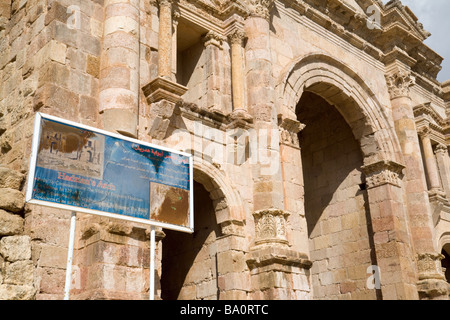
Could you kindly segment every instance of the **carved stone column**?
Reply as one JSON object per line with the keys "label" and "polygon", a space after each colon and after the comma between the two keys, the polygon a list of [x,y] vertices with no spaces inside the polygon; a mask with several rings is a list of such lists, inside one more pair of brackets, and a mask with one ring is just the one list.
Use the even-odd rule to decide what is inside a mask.
{"label": "carved stone column", "polygon": [[[431,209],[426,182],[424,179],[424,167],[422,162],[419,142],[411,98],[410,97],[410,87],[414,84],[415,80],[411,73],[402,66],[395,66],[386,78],[387,84],[391,99],[392,112],[396,133],[401,146],[406,168],[405,173],[404,184],[406,192],[405,197],[408,215],[410,233],[416,255],[433,254],[437,251],[433,242],[432,225],[432,216]],[[426,296],[427,287],[426,286],[426,280],[416,284],[421,297]],[[436,281],[429,278],[430,283]],[[419,269],[419,279],[422,273]],[[447,283],[441,284],[447,286]],[[436,279],[438,282],[442,280]],[[433,295],[430,291],[430,296]]]}
{"label": "carved stone column", "polygon": [[403,192],[401,186],[402,171],[406,167],[391,161],[382,161],[368,165],[361,168],[366,176],[366,183],[375,251],[376,263],[379,268],[381,276],[381,290],[382,298],[390,300],[408,299],[418,299],[416,281],[413,250],[410,243],[406,215],[403,204]]}
{"label": "carved stone column", "polygon": [[109,131],[118,132],[127,136],[137,137],[138,111],[139,83],[139,14],[140,16],[139,8],[135,6],[135,1],[127,0],[119,2],[110,0],[106,0],[104,5],[105,9],[105,16],[103,40],[101,58],[101,67],[99,81],[99,111],[102,116],[105,129]]}
{"label": "carved stone column", "polygon": [[438,144],[435,149],[436,162],[437,162],[443,188],[446,194],[446,197],[450,199],[450,174],[449,155],[447,146],[446,146],[442,144]]}
{"label": "carved stone column", "polygon": [[217,112],[222,113],[224,112],[222,105],[222,93],[221,68],[221,64],[222,58],[221,53],[223,49],[223,42],[225,38],[219,34],[213,31],[209,31],[203,38],[205,47],[206,60],[205,73],[205,77],[207,85],[206,104],[207,109]]}
{"label": "carved stone column", "polygon": [[245,37],[245,33],[241,30],[237,29],[232,32],[229,36],[231,44],[232,82],[232,93],[233,109],[233,113],[235,117],[246,118],[250,118],[250,115],[248,113],[244,98],[244,68],[242,56],[243,54],[243,42]]}
{"label": "carved stone column", "polygon": [[430,137],[430,129],[427,127],[423,127],[418,132],[421,139],[425,163],[425,166],[430,185],[430,193],[442,193],[442,191],[437,164]]}
{"label": "carved stone column", "polygon": [[250,16],[245,20],[245,32],[248,38],[246,46],[246,69],[248,100],[249,111],[256,121],[263,121],[268,122],[276,120],[276,113],[274,109],[274,86],[272,76],[272,68],[270,38],[270,17],[269,10],[274,0],[250,0],[249,5]]}
{"label": "carved stone column", "polygon": [[173,0],[159,0],[159,26],[158,49],[158,76],[164,78],[173,80],[172,77],[172,35],[173,31],[172,18],[172,6]]}
{"label": "carved stone column", "polygon": [[159,24],[158,47],[158,76],[153,80],[142,88],[148,104],[151,105],[150,114],[150,130],[148,133],[153,139],[161,140],[165,138],[168,126],[176,103],[180,101],[183,94],[187,92],[187,88],[177,83],[172,69],[173,55],[176,50],[172,47],[176,42],[173,38],[173,21],[172,17],[173,11],[173,4],[174,0],[159,0]]}

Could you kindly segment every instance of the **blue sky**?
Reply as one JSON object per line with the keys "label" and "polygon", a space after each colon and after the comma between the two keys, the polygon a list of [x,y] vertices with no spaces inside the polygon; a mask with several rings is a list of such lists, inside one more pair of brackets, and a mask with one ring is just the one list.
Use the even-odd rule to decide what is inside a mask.
{"label": "blue sky", "polygon": [[[438,75],[437,79],[442,82],[450,79],[450,20],[449,16],[450,12],[450,0],[401,0],[404,5],[409,7],[415,14],[426,30],[432,34],[424,43],[445,59],[442,65],[443,68]],[[384,4],[389,1],[384,0]]]}

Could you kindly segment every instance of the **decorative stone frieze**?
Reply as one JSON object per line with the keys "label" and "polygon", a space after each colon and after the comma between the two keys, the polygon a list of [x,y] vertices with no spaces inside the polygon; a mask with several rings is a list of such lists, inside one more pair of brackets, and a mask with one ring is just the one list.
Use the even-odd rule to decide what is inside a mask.
{"label": "decorative stone frieze", "polygon": [[384,160],[371,164],[361,167],[366,176],[366,185],[367,189],[372,188],[386,184],[390,184],[399,187],[403,175],[402,170],[406,167],[402,165],[392,161]]}
{"label": "decorative stone frieze", "polygon": [[288,245],[287,234],[286,221],[289,213],[283,210],[277,209],[264,209],[253,213],[255,220],[255,245],[266,244],[277,244]]}
{"label": "decorative stone frieze", "polygon": [[386,80],[389,93],[392,100],[399,97],[409,96],[410,88],[412,86],[415,84],[415,79],[410,72],[404,71],[400,71],[386,76]]}
{"label": "decorative stone frieze", "polygon": [[279,116],[278,120],[280,133],[280,143],[294,147],[299,149],[299,144],[298,133],[305,128],[305,124],[300,123],[299,121]]}

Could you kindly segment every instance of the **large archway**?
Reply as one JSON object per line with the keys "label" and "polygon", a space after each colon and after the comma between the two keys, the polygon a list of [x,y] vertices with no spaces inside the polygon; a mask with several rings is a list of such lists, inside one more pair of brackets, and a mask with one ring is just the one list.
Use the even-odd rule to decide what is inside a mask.
{"label": "large archway", "polygon": [[376,265],[370,220],[370,214],[364,176],[362,172],[363,160],[360,147],[353,134],[351,129],[338,111],[324,99],[312,92],[304,92],[297,106],[297,118],[305,127],[299,136],[302,159],[305,195],[304,197],[305,213],[308,231],[310,254],[310,258],[313,263],[311,270],[311,280],[314,298],[319,299],[341,298],[348,299],[377,299],[377,291],[366,287],[367,275],[366,271],[369,266]]}
{"label": "large archway", "polygon": [[[372,289],[371,297],[391,299],[406,297],[417,297],[415,260],[413,250],[407,236],[400,237],[396,235],[408,235],[408,231],[402,178],[403,162],[402,150],[396,134],[390,109],[384,107],[381,101],[388,104],[390,99],[382,94],[376,95],[361,77],[353,70],[338,60],[322,54],[310,54],[293,62],[280,79],[276,87],[278,95],[277,106],[281,117],[303,121],[301,117],[297,118],[297,111],[302,107],[299,103],[305,93],[316,95],[313,105],[326,103],[328,107],[337,112],[354,139],[353,145],[359,147],[360,152],[359,163],[347,168],[347,172],[359,171],[358,181],[354,181],[353,188],[357,185],[364,200],[364,214],[360,210],[359,223],[366,226],[359,230],[366,230],[361,237],[365,249],[369,243],[370,254],[353,261],[359,267],[351,278],[346,278],[351,282],[346,289],[336,285],[335,277],[327,265],[321,269],[323,281],[331,285],[328,290],[334,290],[335,295],[356,292],[356,280],[364,298],[365,289],[359,285],[363,279],[381,280],[373,286],[369,285]],[[341,181],[335,179],[334,184],[340,186],[334,192],[336,198],[344,199],[350,196],[338,190],[342,183],[346,184],[347,178],[341,177]],[[336,235],[324,234],[314,242],[324,246],[329,239],[336,242]],[[313,256],[319,253],[331,257],[338,252],[329,246],[320,252],[311,249]],[[395,277],[380,277],[371,273],[375,270],[389,270]],[[339,255],[333,260],[345,265],[352,257]],[[332,214],[343,214],[345,210],[345,200],[340,210],[336,205]],[[322,124],[322,129],[329,129],[329,124]],[[316,214],[319,226],[322,215]],[[326,204],[326,198],[335,199],[329,196],[324,196]],[[306,153],[302,146],[301,154]],[[304,183],[306,194],[308,186]],[[347,232],[348,238],[354,236]],[[352,199],[358,199],[356,193]],[[343,278],[343,270],[339,276]],[[349,240],[344,238],[345,243]]]}

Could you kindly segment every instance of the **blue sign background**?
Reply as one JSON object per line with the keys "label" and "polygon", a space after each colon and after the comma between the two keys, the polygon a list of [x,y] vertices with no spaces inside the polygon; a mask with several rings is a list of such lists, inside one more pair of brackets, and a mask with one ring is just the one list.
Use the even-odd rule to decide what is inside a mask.
{"label": "blue sign background", "polygon": [[[102,134],[66,125],[47,119],[43,123],[38,157],[44,158],[45,165],[36,164],[32,198],[62,204],[134,217],[145,219],[150,219],[150,188],[152,182],[169,186],[189,191],[189,158],[185,156],[163,150]],[[89,173],[89,169],[81,169],[77,172],[77,163],[81,163],[82,149],[89,139],[94,140],[100,138],[104,143],[104,147],[97,151],[97,158],[101,159],[101,176],[80,173],[84,172]],[[70,136],[83,136],[75,141],[83,141],[83,145],[74,151],[70,151],[71,159],[67,156],[69,152],[63,150],[68,143]],[[56,130],[62,126],[67,126],[61,137]],[[69,170],[64,170],[65,165]]]}

